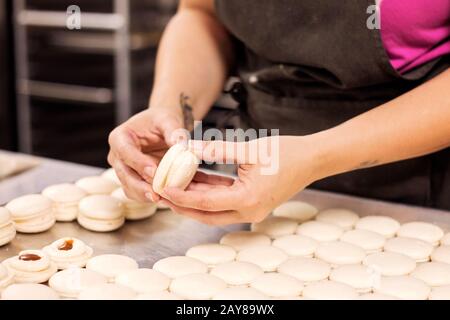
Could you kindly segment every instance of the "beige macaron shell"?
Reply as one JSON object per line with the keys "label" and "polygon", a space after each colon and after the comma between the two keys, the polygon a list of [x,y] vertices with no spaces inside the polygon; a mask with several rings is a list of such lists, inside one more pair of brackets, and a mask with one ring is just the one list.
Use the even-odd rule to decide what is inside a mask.
{"label": "beige macaron shell", "polygon": [[298,226],[296,233],[300,235],[306,236],[312,238],[317,241],[322,242],[336,241],[341,237],[343,233],[343,229],[335,225],[318,221],[308,221]]}
{"label": "beige macaron shell", "polygon": [[441,240],[441,245],[448,246],[450,246],[450,233],[446,233],[448,234],[445,234]]}
{"label": "beige macaron shell", "polygon": [[86,268],[92,270],[101,274],[107,277],[109,282],[113,282],[117,276],[128,271],[138,269],[138,263],[133,259],[129,257],[120,255],[112,254],[106,254],[91,258],[87,263]]}
{"label": "beige macaron shell", "polygon": [[416,269],[410,275],[425,282],[428,286],[434,287],[450,285],[450,265],[445,263],[435,262],[429,262],[418,265]]}
{"label": "beige macaron shell", "polygon": [[[48,269],[50,265],[51,261],[48,255],[44,252],[40,250],[23,250],[16,256],[11,259],[9,264],[13,269],[21,271],[30,272],[36,272]],[[29,255],[27,254],[39,256],[41,259],[34,261],[29,261],[21,260],[20,257],[24,255]]]}
{"label": "beige macaron shell", "polygon": [[48,187],[42,191],[42,195],[57,203],[68,203],[79,202],[83,198],[87,196],[87,193],[82,189],[73,184],[58,184],[60,185],[55,185]]}
{"label": "beige macaron shell", "polygon": [[98,232],[111,232],[117,230],[123,226],[125,222],[125,217],[123,216],[112,220],[94,219],[81,215],[80,214],[77,218],[78,223],[84,228],[91,231]]}
{"label": "beige macaron shell", "polygon": [[185,151],[179,155],[172,164],[169,171],[166,182],[165,187],[173,187],[185,190],[191,182],[195,175],[197,171],[199,165],[199,161],[197,157],[193,153],[189,151]]}
{"label": "beige macaron shell", "polygon": [[11,223],[12,220],[11,215],[7,209],[3,207],[0,207],[0,228],[5,226]]}
{"label": "beige macaron shell", "polygon": [[255,279],[250,283],[250,287],[255,289],[270,297],[279,298],[294,296],[300,296],[303,289],[303,285],[300,281],[295,278],[285,274],[275,273],[266,273],[261,275]]}
{"label": "beige macaron shell", "polygon": [[57,272],[57,268],[55,264],[51,262],[47,268],[39,271],[27,271],[23,269],[16,269],[11,265],[11,261],[17,259],[17,257],[13,257],[3,261],[3,264],[14,277],[14,281],[17,283],[44,283],[48,281],[52,275]]}
{"label": "beige macaron shell", "polygon": [[29,234],[45,232],[46,231],[53,227],[56,222],[56,218],[54,213],[51,208],[45,211],[40,214],[27,218],[14,218],[14,225],[18,233],[25,233]]}
{"label": "beige macaron shell", "polygon": [[236,258],[236,251],[231,247],[226,245],[218,244],[210,243],[212,244],[203,244],[195,246],[191,248],[186,252],[186,256],[199,260],[210,266],[232,261]]}
{"label": "beige macaron shell", "polygon": [[4,225],[4,226],[0,228],[0,247],[9,243],[15,238],[16,234],[16,228],[15,228],[13,223],[9,223],[8,225]]}
{"label": "beige macaron shell", "polygon": [[120,219],[123,215],[123,206],[121,202],[117,199],[108,195],[92,195],[87,197],[80,201],[79,205],[80,213],[81,214],[89,218],[101,220],[109,220]]}
{"label": "beige macaron shell", "polygon": [[297,258],[292,258],[282,263],[278,268],[278,272],[280,273],[289,275],[303,282],[311,282],[320,281],[328,278],[331,271],[331,267],[329,264],[317,259],[313,258],[305,258],[299,257]]}
{"label": "beige macaron shell", "polygon": [[431,294],[430,292],[429,299],[432,300],[450,300],[450,284],[449,286],[445,286],[433,288]]}
{"label": "beige macaron shell", "polygon": [[304,222],[312,219],[318,214],[318,209],[310,204],[300,201],[289,201],[282,204],[273,211],[273,216],[286,218],[293,219],[299,222]]}
{"label": "beige macaron shell", "polygon": [[37,194],[33,194],[20,197],[13,200],[6,205],[6,209],[10,212],[13,220],[27,218],[38,215],[44,212],[51,210],[52,206],[52,201],[44,196]]}
{"label": "beige macaron shell", "polygon": [[386,252],[382,252],[380,253],[376,253],[369,255],[364,259],[363,264],[373,269],[373,272],[385,276],[398,276],[410,274],[416,267],[416,263],[414,259],[402,254]]}
{"label": "beige macaron shell", "polygon": [[137,294],[133,290],[123,286],[115,284],[107,283],[109,284],[103,284],[87,288],[80,292],[79,296],[79,300],[132,300],[136,298]]}
{"label": "beige macaron shell", "polygon": [[138,269],[119,274],[116,278],[116,283],[132,289],[139,294],[152,293],[164,291],[168,289],[171,282],[170,278],[159,272],[151,269]]}
{"label": "beige macaron shell", "polygon": [[160,162],[155,173],[153,180],[153,189],[156,193],[161,194],[166,186],[166,182],[168,177],[169,171],[176,158],[183,152],[186,150],[186,147],[181,144],[176,144],[169,149],[164,156]]}
{"label": "beige macaron shell", "polygon": [[188,257],[182,256],[173,256],[171,257],[165,258],[158,261],[153,265],[153,269],[157,271],[162,273],[171,278],[175,278],[189,274],[208,273],[208,266],[204,263],[196,259]]}
{"label": "beige macaron shell", "polygon": [[59,293],[60,296],[70,298],[77,298],[81,291],[94,286],[102,285],[107,283],[107,278],[104,276],[98,273],[88,269],[76,268],[70,268],[63,271],[58,272],[51,277],[49,281],[49,286]]}
{"label": "beige macaron shell", "polygon": [[426,300],[430,293],[430,288],[423,281],[414,278],[410,276],[394,276],[390,277],[382,277],[380,280],[380,285],[374,288],[376,293],[382,294],[395,297],[399,299],[410,300]]}
{"label": "beige macaron shell", "polygon": [[125,194],[123,188],[117,188],[111,195],[122,202],[124,207],[124,213],[127,220],[139,220],[147,218],[155,214],[158,206],[154,203],[146,203],[138,202],[134,200],[128,198]]}
{"label": "beige macaron shell", "polygon": [[239,261],[254,263],[260,267],[266,272],[271,272],[276,270],[279,265],[288,259],[288,255],[281,250],[272,246],[256,246],[240,251],[237,255],[236,260]]}
{"label": "beige macaron shell", "polygon": [[355,226],[355,230],[356,229],[366,230],[378,233],[382,235],[387,238],[394,237],[400,226],[399,222],[392,218],[387,216],[365,216],[358,220]]}
{"label": "beige macaron shell", "polygon": [[225,282],[219,278],[209,274],[202,273],[200,274],[190,274],[186,275],[176,278],[171,282],[170,287],[170,291],[183,298],[193,300],[205,300],[210,299],[218,293],[226,288],[227,286]]}
{"label": "beige macaron shell", "polygon": [[314,253],[319,245],[319,242],[311,238],[305,236],[297,235],[288,235],[275,239],[272,244],[272,245],[286,252],[289,256],[312,257]]}
{"label": "beige macaron shell", "polygon": [[424,241],[417,239],[411,238],[395,237],[397,238],[392,238],[387,241],[383,249],[387,252],[399,253],[408,256],[413,259],[417,262],[424,262],[429,261],[432,252],[434,248],[432,245]]}
{"label": "beige macaron shell", "polygon": [[338,282],[343,283],[352,287],[356,290],[361,293],[366,293],[371,291],[374,286],[378,285],[380,277],[379,275],[373,273],[369,267],[357,264],[359,265],[344,265],[332,270],[330,276],[330,280]]}
{"label": "beige macaron shell", "polygon": [[47,286],[39,284],[13,284],[4,290],[2,294],[2,300],[58,300],[59,298],[58,294],[54,290]]}
{"label": "beige macaron shell", "polygon": [[[55,263],[60,270],[66,269],[72,267],[84,267],[89,259],[93,253],[93,249],[85,244],[80,240],[73,238],[65,238],[54,241],[51,245],[44,247],[43,251],[49,255],[51,260]],[[73,240],[73,245],[72,249],[68,250],[60,250],[59,248],[64,245],[67,240]]]}
{"label": "beige macaron shell", "polygon": [[271,241],[270,237],[264,234],[255,232],[247,231],[235,231],[237,232],[232,232],[225,235],[221,238],[220,243],[226,245],[233,247],[236,251],[240,251],[251,247],[263,245],[270,245]]}
{"label": "beige macaron shell", "polygon": [[14,276],[13,273],[9,271],[7,267],[2,264],[0,264],[0,295],[3,289],[4,289],[13,283],[14,279],[13,280]]}
{"label": "beige macaron shell", "polygon": [[357,291],[352,287],[345,284],[332,281],[328,280],[312,283],[306,286],[303,291],[303,298],[311,300],[354,300],[358,298]]}
{"label": "beige macaron shell", "polygon": [[429,243],[433,245],[438,245],[444,234],[443,230],[439,227],[433,224],[424,222],[410,222],[402,225],[396,234],[400,237],[404,237],[415,238]]}
{"label": "beige macaron shell", "polygon": [[346,209],[336,208],[332,208],[319,212],[316,217],[316,220],[336,225],[344,229],[344,230],[348,230],[352,229],[359,219],[358,214],[350,210]]}
{"label": "beige macaron shell", "polygon": [[110,180],[100,176],[89,176],[91,177],[86,177],[79,180],[74,184],[83,190],[87,193],[91,195],[109,195],[117,188],[117,184]]}
{"label": "beige macaron shell", "polygon": [[231,262],[223,263],[216,266],[212,269],[210,273],[215,276],[225,281],[228,285],[239,286],[246,285],[259,276],[265,272],[259,267],[255,264],[248,262],[233,261]]}
{"label": "beige macaron shell", "polygon": [[182,300],[182,298],[177,295],[166,290],[166,291],[147,293],[143,294],[139,294],[136,299],[139,300]]}
{"label": "beige macaron shell", "polygon": [[431,255],[431,260],[435,262],[439,262],[446,263],[450,265],[450,246],[442,246],[437,248],[436,248]]}
{"label": "beige macaron shell", "polygon": [[339,265],[358,264],[362,262],[366,255],[365,251],[361,248],[357,246],[348,243],[337,241],[321,243],[316,250],[315,257],[320,259],[333,265]]}
{"label": "beige macaron shell", "polygon": [[236,300],[240,301],[253,300],[266,300],[270,298],[258,290],[253,288],[245,287],[230,287],[226,288],[218,293],[213,297],[213,300]]}
{"label": "beige macaron shell", "polygon": [[398,298],[391,296],[378,293],[366,293],[368,294],[364,294],[359,297],[358,300],[398,300]]}
{"label": "beige macaron shell", "polygon": [[276,238],[281,237],[286,235],[290,235],[295,233],[298,225],[297,221],[291,219],[280,217],[269,217],[261,222],[252,224],[251,227],[251,231],[260,233],[265,234],[272,238]]}
{"label": "beige macaron shell", "polygon": [[115,170],[113,169],[115,168],[111,168],[106,170],[101,174],[102,177],[111,181],[117,185],[117,186],[121,186],[122,185],[120,180],[117,175]]}
{"label": "beige macaron shell", "polygon": [[382,251],[386,241],[386,238],[378,233],[366,230],[354,229],[356,230],[351,230],[346,232],[341,236],[340,241],[356,245],[362,248],[368,253],[373,253]]}

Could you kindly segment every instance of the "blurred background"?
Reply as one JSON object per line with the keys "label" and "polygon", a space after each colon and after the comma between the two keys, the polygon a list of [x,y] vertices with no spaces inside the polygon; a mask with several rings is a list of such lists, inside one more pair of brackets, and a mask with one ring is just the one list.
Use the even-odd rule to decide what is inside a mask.
{"label": "blurred background", "polygon": [[[107,167],[106,158],[108,150],[107,138],[110,130],[147,106],[152,87],[154,65],[158,44],[165,26],[175,12],[178,4],[178,0],[0,0],[0,149],[8,150],[96,166]],[[204,128],[211,126],[233,127],[229,115],[236,106],[228,99],[222,98],[204,121]],[[82,30],[69,30],[66,25],[67,7],[77,5],[81,8]]]}

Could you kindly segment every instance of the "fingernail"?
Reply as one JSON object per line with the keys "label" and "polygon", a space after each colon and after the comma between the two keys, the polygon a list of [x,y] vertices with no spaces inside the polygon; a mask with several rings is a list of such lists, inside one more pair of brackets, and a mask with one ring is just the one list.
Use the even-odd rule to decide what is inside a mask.
{"label": "fingernail", "polygon": [[144,173],[148,176],[152,178],[153,178],[154,175],[156,170],[154,167],[145,167],[144,169]]}
{"label": "fingernail", "polygon": [[146,192],[145,197],[153,202],[155,202],[153,195],[151,193],[147,193]]}

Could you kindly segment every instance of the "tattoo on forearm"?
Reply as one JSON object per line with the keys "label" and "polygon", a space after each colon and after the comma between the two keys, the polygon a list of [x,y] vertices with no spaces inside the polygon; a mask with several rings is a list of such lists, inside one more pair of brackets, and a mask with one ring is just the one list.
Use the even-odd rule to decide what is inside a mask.
{"label": "tattoo on forearm", "polygon": [[191,131],[194,129],[194,119],[192,107],[188,104],[189,97],[187,96],[183,93],[181,93],[180,96],[180,106],[182,110],[184,119],[184,124],[186,130]]}
{"label": "tattoo on forearm", "polygon": [[356,169],[361,169],[370,168],[376,166],[380,163],[378,160],[369,160],[362,162],[360,165],[355,168]]}

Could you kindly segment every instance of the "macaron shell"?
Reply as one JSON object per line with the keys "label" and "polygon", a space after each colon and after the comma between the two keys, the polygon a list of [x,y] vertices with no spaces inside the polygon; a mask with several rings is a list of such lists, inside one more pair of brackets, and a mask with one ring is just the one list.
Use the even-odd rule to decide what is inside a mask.
{"label": "macaron shell", "polygon": [[44,196],[37,194],[33,194],[20,197],[13,200],[6,205],[6,209],[8,209],[12,216],[13,220],[24,218],[40,214],[41,212],[51,210],[52,206],[52,201]]}
{"label": "macaron shell", "polygon": [[78,268],[71,268],[57,273],[52,276],[49,281],[49,286],[57,292],[60,296],[70,298],[77,298],[80,292],[88,288],[108,283],[107,282],[107,278],[100,274],[91,270]]}
{"label": "macaron shell", "polygon": [[247,231],[235,231],[237,232],[232,232],[225,235],[221,238],[220,243],[226,245],[233,247],[236,251],[240,251],[251,247],[263,245],[270,245],[271,241],[270,237],[264,234],[255,232]]}
{"label": "macaron shell", "polygon": [[172,164],[169,171],[165,187],[172,187],[179,188],[185,190],[192,180],[196,173],[199,165],[199,162],[197,158],[191,151],[185,151],[178,155],[178,156]]}
{"label": "macaron shell", "polygon": [[156,193],[161,194],[166,186],[166,181],[171,167],[173,163],[178,156],[180,154],[186,150],[184,146],[180,144],[176,144],[169,149],[164,156],[160,162],[155,173],[153,180],[153,189]]}
{"label": "macaron shell", "polygon": [[124,225],[125,221],[125,217],[120,217],[116,219],[109,220],[105,220],[93,219],[80,214],[77,219],[78,223],[84,228],[91,231],[98,232],[111,232],[120,229]]}
{"label": "macaron shell", "polygon": [[282,217],[296,220],[299,222],[304,222],[312,219],[318,214],[318,209],[310,204],[305,202],[299,201],[289,201],[282,204],[273,211],[273,215],[278,217]]}
{"label": "macaron shell", "polygon": [[60,184],[58,185],[54,185],[47,188],[43,190],[42,195],[57,203],[71,203],[80,201],[83,198],[87,196],[87,193],[82,189],[73,184]]}
{"label": "macaron shell", "polygon": [[56,223],[56,219],[53,211],[49,211],[39,216],[30,219],[20,220],[15,220],[14,223],[17,232],[31,234],[44,232],[50,229]]}
{"label": "macaron shell", "polygon": [[12,222],[9,224],[1,228],[0,229],[0,247],[9,243],[15,238],[16,234],[16,230]]}
{"label": "macaron shell", "polygon": [[242,301],[249,300],[266,300],[270,298],[261,292],[253,288],[245,287],[229,287],[217,293],[213,298],[213,300],[238,300]]}
{"label": "macaron shell", "polygon": [[93,195],[87,197],[80,201],[79,206],[80,214],[92,219],[103,220],[114,220],[123,217],[123,206],[121,201],[111,196],[107,195]]}
{"label": "macaron shell", "polygon": [[171,278],[176,278],[184,275],[196,273],[208,273],[208,266],[204,263],[196,259],[184,256],[173,256],[171,257],[165,258],[158,261],[153,265],[153,269],[162,273]]}
{"label": "macaron shell", "polygon": [[79,180],[74,184],[83,190],[88,194],[93,195],[108,195],[112,193],[117,188],[117,184],[116,184],[110,180],[104,178],[100,176],[93,176],[89,177],[86,177]]}
{"label": "macaron shell", "polygon": [[295,220],[281,217],[269,217],[261,222],[252,224],[251,229],[252,231],[257,232],[268,235],[269,237],[273,239],[285,236],[294,234],[296,231],[299,223]]}
{"label": "macaron shell", "polygon": [[13,284],[3,291],[2,296],[2,300],[58,300],[59,298],[58,294],[52,289],[47,286],[38,284]]}
{"label": "macaron shell", "polygon": [[11,215],[7,209],[3,207],[0,207],[0,228],[4,226],[5,225],[9,224],[11,221],[12,220]]}
{"label": "macaron shell", "polygon": [[136,298],[136,293],[132,290],[126,287],[120,285],[108,283],[109,284],[104,284],[91,287],[83,290],[79,295],[79,300],[132,300]]}
{"label": "macaron shell", "polygon": [[191,274],[179,277],[174,279],[170,285],[170,291],[181,297],[186,299],[199,300],[205,300],[210,299],[214,296],[219,292],[223,290],[227,287],[226,283],[222,280],[212,275],[211,274],[200,274]]}

